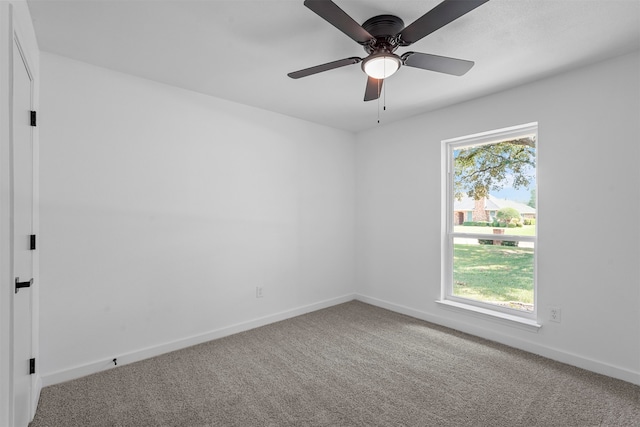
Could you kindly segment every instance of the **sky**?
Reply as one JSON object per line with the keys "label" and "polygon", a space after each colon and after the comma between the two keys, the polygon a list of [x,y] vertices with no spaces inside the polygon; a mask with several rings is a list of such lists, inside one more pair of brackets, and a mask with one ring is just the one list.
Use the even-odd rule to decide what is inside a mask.
{"label": "sky", "polygon": [[499,191],[491,191],[490,194],[502,199],[506,199],[523,203],[527,205],[531,197],[531,188],[535,188],[535,182],[533,187],[525,189],[521,188],[517,190],[512,188],[505,188]]}
{"label": "sky", "polygon": [[513,188],[512,185],[513,179],[510,177],[508,177],[508,182],[505,184],[503,189],[497,191],[493,190],[489,193],[499,198],[506,199],[523,203],[527,205],[531,197],[531,190],[536,188],[536,183],[535,176],[531,176],[531,185],[528,187],[522,187],[518,189]]}

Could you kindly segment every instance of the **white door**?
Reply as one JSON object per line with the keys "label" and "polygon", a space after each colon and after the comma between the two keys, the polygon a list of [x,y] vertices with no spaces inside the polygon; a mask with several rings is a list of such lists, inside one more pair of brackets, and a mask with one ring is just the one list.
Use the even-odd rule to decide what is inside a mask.
{"label": "white door", "polygon": [[[14,252],[13,270],[17,282],[24,284],[33,278],[33,257],[30,248],[30,238],[33,226],[33,153],[32,130],[30,122],[32,80],[27,66],[21,54],[18,44],[14,40],[13,67],[13,138],[12,142],[13,156],[13,210]],[[32,287],[24,287],[13,293],[13,311],[14,319],[13,336],[14,358],[14,427],[26,427],[31,419],[31,404],[32,382],[30,372],[30,360],[32,356]]]}

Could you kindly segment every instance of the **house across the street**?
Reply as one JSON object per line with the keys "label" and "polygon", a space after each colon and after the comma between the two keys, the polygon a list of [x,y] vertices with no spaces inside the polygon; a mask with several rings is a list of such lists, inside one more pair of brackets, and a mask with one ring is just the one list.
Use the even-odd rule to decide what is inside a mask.
{"label": "house across the street", "polygon": [[520,214],[522,218],[536,218],[536,209],[522,203],[505,199],[501,199],[489,194],[488,198],[482,198],[477,201],[465,195],[461,200],[454,199],[454,225],[460,225],[466,222],[475,221],[494,221],[497,211],[502,208],[509,207],[516,209]]}

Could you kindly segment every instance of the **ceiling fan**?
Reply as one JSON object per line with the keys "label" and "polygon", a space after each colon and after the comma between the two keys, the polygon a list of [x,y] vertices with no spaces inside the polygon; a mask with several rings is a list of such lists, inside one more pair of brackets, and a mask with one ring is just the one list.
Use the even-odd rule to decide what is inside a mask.
{"label": "ceiling fan", "polygon": [[490,0],[445,0],[408,26],[398,17],[393,15],[381,15],[372,17],[360,25],[331,0],[305,0],[304,5],[361,45],[368,54],[365,58],[351,57],[288,73],[289,77],[296,79],[345,66],[360,63],[363,71],[368,75],[365,93],[364,102],[380,98],[383,80],[396,72],[402,65],[459,76],[464,75],[475,63],[465,60],[410,51],[399,56],[393,52],[400,47],[407,47]]}

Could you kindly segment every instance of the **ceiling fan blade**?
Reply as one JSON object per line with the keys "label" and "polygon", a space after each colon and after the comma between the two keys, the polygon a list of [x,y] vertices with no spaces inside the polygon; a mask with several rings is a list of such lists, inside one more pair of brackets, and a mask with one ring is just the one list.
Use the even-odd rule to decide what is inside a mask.
{"label": "ceiling fan blade", "polygon": [[459,76],[463,75],[473,67],[474,62],[465,60],[416,52],[408,52],[402,55],[403,64],[412,67],[448,74]]}
{"label": "ceiling fan blade", "polygon": [[424,15],[402,30],[399,35],[401,40],[401,45],[407,46],[419,40],[485,3],[490,0],[445,0]]}
{"label": "ceiling fan blade", "polygon": [[286,74],[291,78],[296,79],[304,77],[322,72],[327,71],[341,67],[354,64],[361,62],[361,58],[355,57],[348,58],[339,60],[308,68]]}
{"label": "ceiling fan blade", "polygon": [[364,44],[375,38],[338,6],[330,0],[305,0],[304,5],[331,24],[360,44]]}
{"label": "ceiling fan blade", "polygon": [[378,99],[380,95],[382,88],[383,83],[384,79],[375,79],[371,77],[368,77],[366,88],[365,92],[364,101],[368,101]]}

